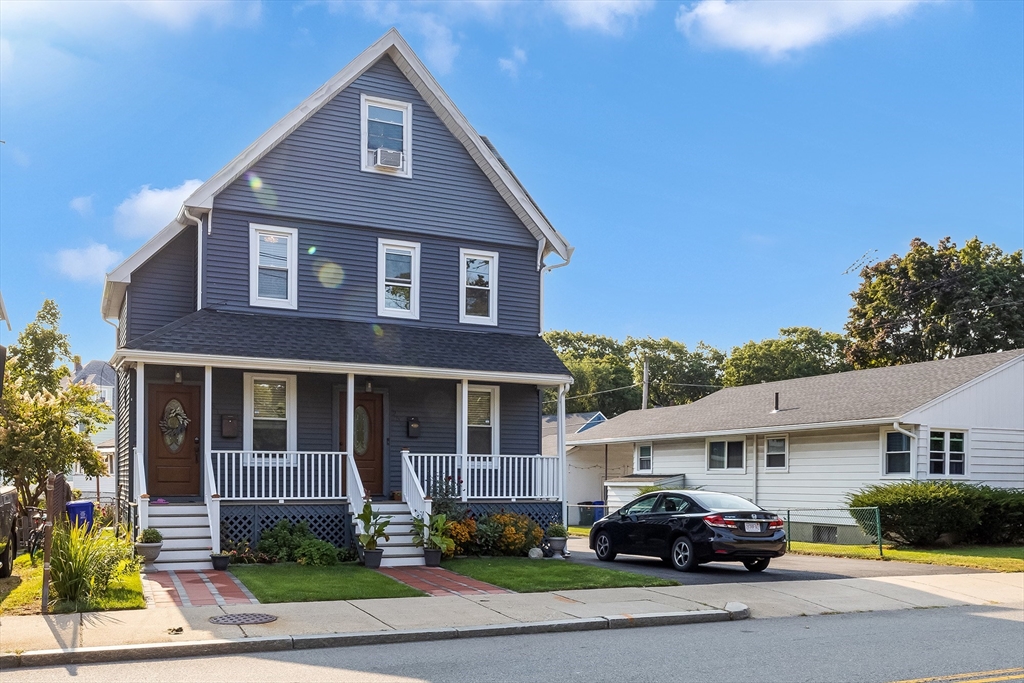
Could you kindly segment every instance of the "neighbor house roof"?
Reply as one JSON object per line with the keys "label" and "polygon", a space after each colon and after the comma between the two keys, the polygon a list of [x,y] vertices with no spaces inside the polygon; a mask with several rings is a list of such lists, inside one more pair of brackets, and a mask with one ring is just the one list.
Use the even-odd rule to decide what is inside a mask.
{"label": "neighbor house roof", "polygon": [[85,365],[82,369],[75,373],[71,379],[72,383],[84,382],[101,386],[112,387],[116,385],[116,373],[112,367],[107,362],[100,360],[92,360]]}
{"label": "neighbor house roof", "polygon": [[[731,431],[778,430],[858,423],[880,423],[897,420],[908,413],[1008,363],[1024,361],[1024,349],[1005,352],[831,374],[723,389],[691,404],[627,412],[569,439],[569,445],[575,446],[587,444],[674,438]],[[779,411],[773,411],[776,391],[779,395]]]}
{"label": "neighbor house roof", "polygon": [[[607,419],[600,411],[591,411],[593,412],[565,413],[565,430],[567,436],[583,432],[603,422]],[[558,428],[557,424],[558,420],[557,415],[542,415],[542,454],[553,455],[557,454]]]}
{"label": "neighbor house roof", "polygon": [[155,362],[177,356],[181,362],[192,361],[202,364],[202,357],[217,357],[219,366],[236,367],[289,365],[306,371],[347,372],[428,377],[476,373],[480,376],[521,375],[523,381],[558,383],[571,381],[571,376],[549,345],[539,336],[440,329],[401,324],[371,323],[309,317],[296,324],[296,318],[284,315],[235,313],[203,309],[132,341],[115,352],[114,363],[123,359]]}
{"label": "neighbor house roof", "polygon": [[540,244],[538,257],[554,252],[565,261],[569,260],[574,249],[552,225],[492,145],[477,133],[397,30],[392,28],[198,188],[186,199],[177,217],[131,256],[107,275],[101,311],[104,318],[115,317],[132,272],[151,257],[188,225],[196,223],[185,215],[187,210],[198,216],[213,208],[215,196],[238,178],[300,126],[383,57],[389,56],[449,130],[463,145],[506,202]]}

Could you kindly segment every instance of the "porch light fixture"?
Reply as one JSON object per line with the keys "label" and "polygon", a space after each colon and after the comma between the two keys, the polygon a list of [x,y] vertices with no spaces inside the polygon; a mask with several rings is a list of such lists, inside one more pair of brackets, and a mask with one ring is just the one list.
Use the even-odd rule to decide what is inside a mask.
{"label": "porch light fixture", "polygon": [[372,382],[368,379],[365,384],[365,392],[368,393],[372,393],[373,389]]}
{"label": "porch light fixture", "polygon": [[174,375],[174,381],[177,385],[182,383],[182,373],[180,369],[176,369]]}

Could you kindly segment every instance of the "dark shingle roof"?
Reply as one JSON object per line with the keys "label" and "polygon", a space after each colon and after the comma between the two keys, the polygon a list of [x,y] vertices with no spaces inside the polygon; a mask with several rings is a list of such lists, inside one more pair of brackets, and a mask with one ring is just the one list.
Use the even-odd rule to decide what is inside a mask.
{"label": "dark shingle roof", "polygon": [[398,324],[361,322],[267,314],[233,313],[204,309],[130,342],[125,348],[158,352],[381,365],[390,365],[477,371],[558,375],[569,376],[568,372],[549,345],[539,336],[448,330]]}
{"label": "dark shingle roof", "polygon": [[116,373],[112,367],[104,361],[100,360],[92,360],[76,373],[72,376],[72,383],[84,382],[94,384],[98,386],[104,386],[111,387],[116,385]]}
{"label": "dark shingle roof", "polygon": [[[899,417],[1024,354],[1024,350],[1010,351],[888,367],[862,370],[723,389],[691,404],[627,412],[570,438],[569,444],[599,440],[629,440],[633,438],[733,430],[782,428],[788,426],[856,421]],[[772,413],[775,391],[780,394],[780,410]]]}

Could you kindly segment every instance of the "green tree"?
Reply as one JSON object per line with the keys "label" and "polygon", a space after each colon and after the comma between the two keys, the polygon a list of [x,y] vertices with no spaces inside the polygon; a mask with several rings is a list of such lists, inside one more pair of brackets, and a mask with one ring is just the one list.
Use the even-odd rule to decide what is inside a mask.
{"label": "green tree", "polygon": [[698,343],[694,350],[689,350],[684,343],[665,338],[660,339],[627,337],[625,344],[632,362],[634,381],[642,387],[644,359],[648,362],[650,383],[649,388],[649,407],[679,405],[693,402],[717,390],[721,385],[721,373],[725,355],[720,351],[702,342]]}
{"label": "green tree", "polygon": [[1024,268],[1021,250],[1005,255],[995,244],[985,244],[975,237],[960,248],[946,236],[934,248],[918,238],[911,241],[908,253],[903,256],[895,255],[861,270],[862,283],[852,295],[854,303],[846,329],[852,342],[848,350],[848,359],[858,368],[910,363],[1024,347]]}
{"label": "green tree", "polygon": [[17,341],[7,349],[9,357],[18,359],[18,363],[12,370],[23,382],[22,390],[32,393],[43,391],[55,392],[60,386],[62,380],[70,376],[70,369],[64,364],[72,360],[69,337],[60,331],[59,326],[61,314],[55,302],[50,299],[46,299],[33,322],[29,323],[19,334]]}
{"label": "green tree", "polygon": [[789,327],[780,329],[780,338],[763,340],[759,342],[751,341],[734,349],[724,363],[723,382],[724,386],[738,386],[839,372],[853,369],[846,357],[849,340],[841,334],[821,331],[810,327]]}
{"label": "green tree", "polygon": [[[640,389],[633,387],[633,373],[629,358],[624,346],[616,340],[607,336],[567,331],[552,331],[544,334],[545,340],[552,346],[574,378],[566,399],[566,407],[569,412],[600,411],[609,417],[640,407]],[[544,412],[553,415],[557,409],[557,390],[548,390],[545,394]]]}

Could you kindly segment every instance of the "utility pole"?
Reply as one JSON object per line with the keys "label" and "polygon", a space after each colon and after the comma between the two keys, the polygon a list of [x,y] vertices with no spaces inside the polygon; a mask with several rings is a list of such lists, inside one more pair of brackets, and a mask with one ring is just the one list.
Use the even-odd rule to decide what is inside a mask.
{"label": "utility pole", "polygon": [[649,365],[646,356],[644,357],[643,378],[642,403],[641,409],[646,410],[648,405],[649,389]]}

